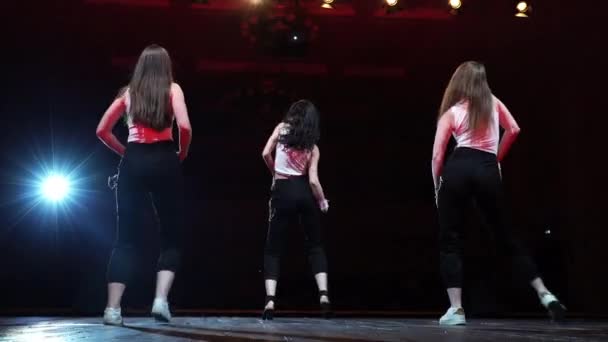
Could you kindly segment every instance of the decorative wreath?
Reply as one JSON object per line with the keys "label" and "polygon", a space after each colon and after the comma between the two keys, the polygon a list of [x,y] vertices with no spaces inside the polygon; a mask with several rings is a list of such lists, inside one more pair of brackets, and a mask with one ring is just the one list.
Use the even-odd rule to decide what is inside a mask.
{"label": "decorative wreath", "polygon": [[319,28],[307,14],[304,9],[298,6],[273,6],[270,4],[254,8],[244,19],[241,25],[241,32],[244,38],[253,46],[261,48],[265,50],[291,46],[293,47],[304,46],[313,42],[317,39]]}

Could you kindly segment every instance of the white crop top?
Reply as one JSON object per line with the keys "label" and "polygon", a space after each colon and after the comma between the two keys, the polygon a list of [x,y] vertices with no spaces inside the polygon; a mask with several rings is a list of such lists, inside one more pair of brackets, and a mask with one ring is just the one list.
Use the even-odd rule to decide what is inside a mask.
{"label": "white crop top", "polygon": [[454,128],[453,135],[457,143],[457,147],[466,147],[476,149],[490,153],[497,154],[500,136],[499,123],[499,116],[496,103],[494,103],[491,120],[486,129],[480,129],[473,131],[468,128],[468,103],[464,101],[453,106],[449,111],[453,117]]}
{"label": "white crop top", "polygon": [[276,148],[275,161],[275,172],[282,175],[291,176],[299,176],[307,174],[310,159],[312,154],[311,151],[303,150],[298,150],[286,147],[282,144],[278,143]]}

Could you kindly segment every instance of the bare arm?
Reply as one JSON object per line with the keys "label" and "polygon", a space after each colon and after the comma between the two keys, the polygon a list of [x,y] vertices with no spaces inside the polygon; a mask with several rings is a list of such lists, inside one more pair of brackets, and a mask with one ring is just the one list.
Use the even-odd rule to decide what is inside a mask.
{"label": "bare arm", "polygon": [[446,148],[450,138],[450,134],[452,133],[453,121],[453,116],[448,110],[440,119],[437,125],[436,133],[434,142],[432,158],[432,175],[435,189],[438,189],[439,183],[439,179],[441,175],[445,157]]}
{"label": "bare arm", "polygon": [[96,134],[101,141],[112,150],[121,156],[123,156],[126,148],[117,138],[112,131],[116,123],[126,110],[125,95],[123,94],[114,100],[113,102],[103,115],[96,129]]}
{"label": "bare arm", "polygon": [[192,137],[192,130],[185,101],[184,93],[178,84],[174,83],[171,88],[173,113],[174,113],[179,132],[179,151],[178,153],[180,161],[183,161],[188,155],[190,145]]}
{"label": "bare arm", "polygon": [[309,182],[314,196],[322,211],[327,211],[328,207],[327,201],[324,194],[319,178],[318,173],[318,165],[320,157],[320,152],[319,148],[315,145],[313,149],[308,172],[309,176]]}
{"label": "bare arm", "polygon": [[495,97],[495,101],[498,107],[499,120],[500,126],[504,128],[504,132],[498,149],[497,159],[499,163],[502,161],[507,154],[511,146],[516,139],[520,131],[520,128],[508,109],[500,100]]}
{"label": "bare arm", "polygon": [[280,122],[275,128],[272,134],[267,141],[262,153],[262,156],[266,165],[271,173],[274,178],[274,160],[272,154],[276,147],[281,129],[283,128],[284,124]]}

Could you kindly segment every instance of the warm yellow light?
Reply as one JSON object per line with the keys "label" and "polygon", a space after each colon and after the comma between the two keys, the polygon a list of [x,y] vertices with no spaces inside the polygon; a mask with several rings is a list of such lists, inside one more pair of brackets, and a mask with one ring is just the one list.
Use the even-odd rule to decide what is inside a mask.
{"label": "warm yellow light", "polygon": [[520,1],[517,5],[516,7],[519,12],[522,13],[527,11],[529,7],[526,1]]}
{"label": "warm yellow light", "polygon": [[333,0],[323,0],[323,4],[321,6],[322,8],[327,9],[333,9],[333,6],[331,4],[335,1]]}
{"label": "warm yellow light", "polygon": [[462,6],[462,2],[459,0],[450,0],[449,3],[450,6],[454,9],[458,9]]}
{"label": "warm yellow light", "polygon": [[258,5],[262,3],[262,0],[250,0],[250,3],[254,5]]}
{"label": "warm yellow light", "polygon": [[386,0],[387,5],[390,6],[395,6],[398,2],[398,0]]}

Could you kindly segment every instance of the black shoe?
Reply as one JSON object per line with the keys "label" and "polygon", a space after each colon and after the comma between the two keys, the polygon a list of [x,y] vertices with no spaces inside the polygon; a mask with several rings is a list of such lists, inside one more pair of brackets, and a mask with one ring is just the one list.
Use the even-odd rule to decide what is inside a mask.
{"label": "black shoe", "polygon": [[[322,317],[326,319],[329,319],[333,317],[333,313],[331,309],[331,305],[330,302],[320,302]],[[323,291],[319,291],[319,298],[321,299],[322,296],[327,296],[329,299],[328,292],[329,291],[324,290]]]}
{"label": "black shoe", "polygon": [[539,295],[541,303],[547,310],[553,322],[563,322],[565,318],[566,309],[564,305],[552,294],[548,292],[545,292]]}
{"label": "black shoe", "polygon": [[554,301],[549,304],[547,308],[551,317],[553,322],[559,323],[564,322],[565,319],[566,309],[559,301]]}
{"label": "black shoe", "polygon": [[[265,308],[262,315],[262,319],[265,320],[273,320],[274,312],[274,308],[267,308],[265,307]],[[270,301],[273,301],[274,303],[275,297],[276,296],[266,296],[265,305],[266,306]]]}

